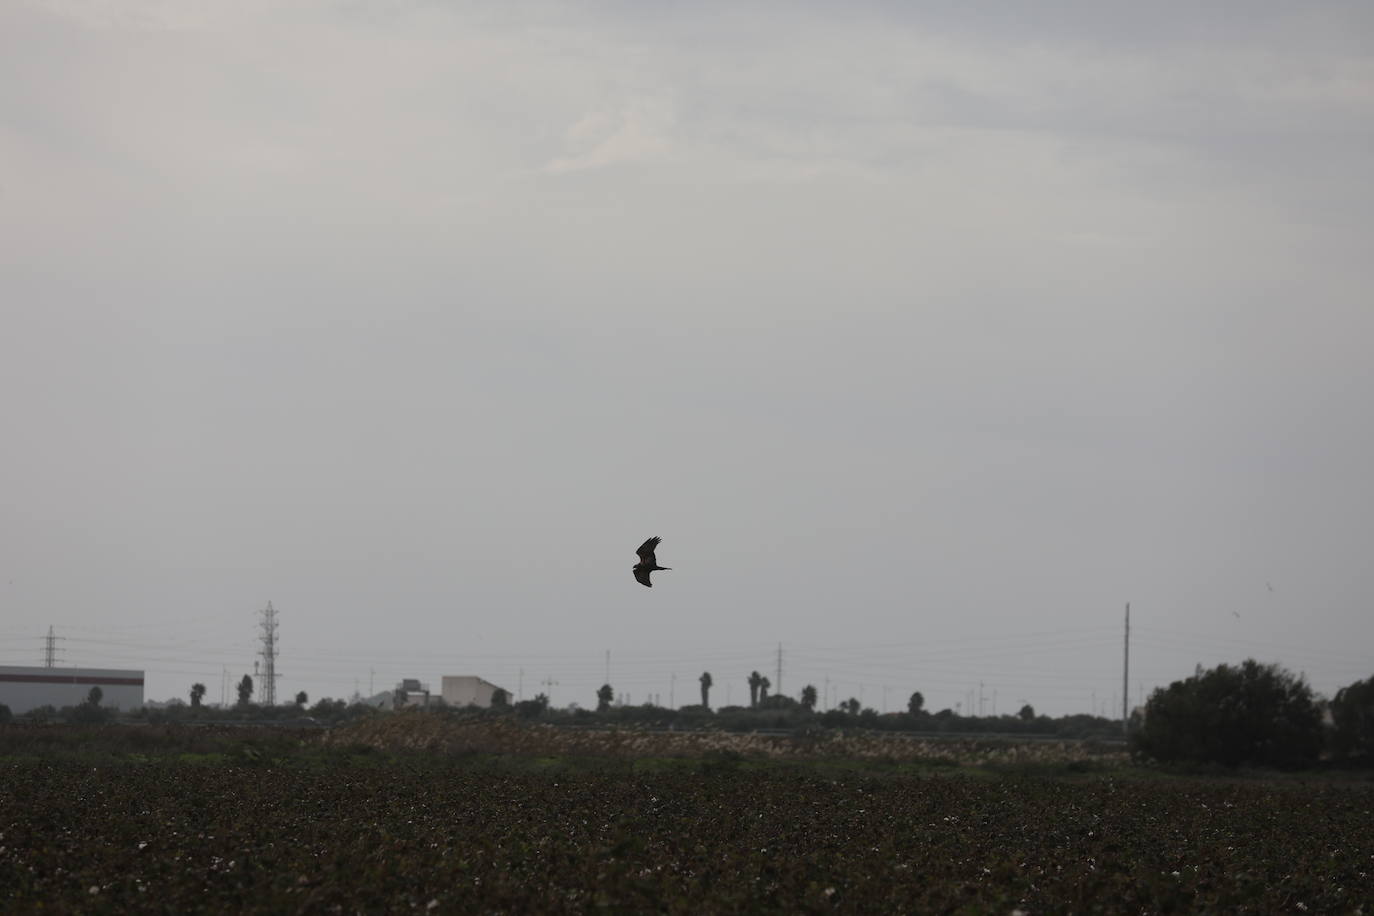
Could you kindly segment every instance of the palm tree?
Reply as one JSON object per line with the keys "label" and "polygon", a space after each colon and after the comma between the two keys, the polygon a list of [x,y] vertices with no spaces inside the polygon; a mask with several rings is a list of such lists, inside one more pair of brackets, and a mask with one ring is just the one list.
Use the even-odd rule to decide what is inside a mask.
{"label": "palm tree", "polygon": [[762,677],[759,682],[759,692],[758,701],[761,705],[767,698],[767,694],[768,690],[771,686],[771,682],[766,677]]}
{"label": "palm tree", "polygon": [[614,694],[612,687],[608,684],[605,684],[597,690],[597,697],[598,701],[597,712],[603,712],[609,710]]}
{"label": "palm tree", "polygon": [[703,672],[700,678],[702,707],[709,709],[709,691],[713,683],[712,677],[709,672]]}
{"label": "palm tree", "polygon": [[203,698],[206,693],[206,686],[202,683],[194,683],[190,691],[191,707],[197,710],[201,705]]}
{"label": "palm tree", "polygon": [[801,703],[804,708],[809,711],[814,711],[817,700],[817,689],[812,685],[806,685],[801,692]]}
{"label": "palm tree", "polygon": [[91,707],[99,707],[103,697],[103,690],[98,686],[92,686],[89,691],[86,703]]}
{"label": "palm tree", "polygon": [[308,701],[308,694],[304,691],[299,691],[295,697],[295,705],[298,707],[304,707]]}
{"label": "palm tree", "polygon": [[242,678],[237,687],[238,699],[238,705],[245,706],[249,705],[254,688],[253,678],[245,673]]}
{"label": "palm tree", "polygon": [[748,683],[750,690],[750,706],[753,707],[757,706],[759,699],[759,689],[762,678],[758,671],[752,671],[748,679]]}
{"label": "palm tree", "polygon": [[916,715],[922,711],[924,703],[923,695],[918,690],[910,695],[908,706],[908,710],[911,715]]}

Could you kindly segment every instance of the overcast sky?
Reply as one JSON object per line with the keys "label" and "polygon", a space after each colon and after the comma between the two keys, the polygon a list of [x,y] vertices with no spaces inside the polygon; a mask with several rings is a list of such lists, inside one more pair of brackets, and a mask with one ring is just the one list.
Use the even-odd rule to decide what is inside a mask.
{"label": "overcast sky", "polygon": [[[0,664],[38,664],[50,624],[65,664],[146,669],[148,698],[163,699],[252,670],[261,607],[280,611],[279,695],[344,696],[410,678],[475,673],[515,691],[591,706],[604,675],[633,701],[694,702],[701,671],[714,674],[713,704],[747,701],[746,675],[757,668],[794,696],[804,684],[894,710],[919,689],[932,709],[973,704],[1061,713],[1120,707],[1123,605],[1132,602],[1131,699],[1204,666],[1256,657],[1300,671],[1323,693],[1374,673],[1374,6],[1364,2],[1126,3],[508,3],[21,0],[0,7]],[[652,591],[633,582],[634,548],[650,534],[664,537]]]}

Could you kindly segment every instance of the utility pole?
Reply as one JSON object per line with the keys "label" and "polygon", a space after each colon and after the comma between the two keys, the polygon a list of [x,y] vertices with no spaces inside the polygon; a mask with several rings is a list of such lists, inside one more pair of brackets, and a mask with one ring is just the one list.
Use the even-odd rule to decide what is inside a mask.
{"label": "utility pole", "polygon": [[984,717],[985,707],[985,702],[986,698],[984,692],[984,682],[980,680],[978,691],[978,708],[980,717]]}
{"label": "utility pole", "polygon": [[221,709],[225,708],[229,677],[227,670],[227,666],[222,666],[221,691],[221,701],[220,705]]}
{"label": "utility pole", "polygon": [[49,668],[55,667],[57,658],[58,651],[55,643],[63,638],[55,636],[53,627],[50,625],[45,641],[44,658],[44,667]]}
{"label": "utility pole", "polygon": [[1129,735],[1128,697],[1129,649],[1130,625],[1130,605],[1127,601],[1125,611],[1125,624],[1123,670],[1122,710],[1123,728],[1123,734]]}
{"label": "utility pole", "polygon": [[776,678],[774,691],[775,695],[782,695],[782,645],[779,641],[777,651]]}
{"label": "utility pole", "polygon": [[261,668],[262,686],[261,696],[263,705],[269,707],[276,705],[275,696],[275,684],[278,676],[275,670],[275,662],[278,652],[276,646],[276,633],[277,629],[276,612],[270,600],[266,608],[261,611],[262,617],[261,626],[263,633],[260,638],[263,648],[261,652],[262,662]]}

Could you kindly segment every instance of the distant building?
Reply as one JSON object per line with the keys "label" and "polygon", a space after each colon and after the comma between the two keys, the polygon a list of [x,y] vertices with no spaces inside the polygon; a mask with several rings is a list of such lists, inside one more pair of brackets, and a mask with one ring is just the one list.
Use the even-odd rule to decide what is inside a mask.
{"label": "distant building", "polygon": [[86,701],[92,687],[99,687],[102,693],[101,706],[126,711],[144,706],[144,672],[140,670],[46,667],[0,666],[0,703],[8,707],[15,716],[43,706],[63,707],[80,705]]}
{"label": "distant building", "polygon": [[398,709],[413,707],[424,707],[429,705],[431,701],[429,686],[416,679],[405,679],[395,687],[393,708]]}
{"label": "distant building", "polygon": [[461,707],[473,705],[487,709],[493,705],[493,699],[497,692],[504,694],[506,701],[510,701],[510,692],[477,676],[443,676],[441,680],[441,696],[446,705]]}

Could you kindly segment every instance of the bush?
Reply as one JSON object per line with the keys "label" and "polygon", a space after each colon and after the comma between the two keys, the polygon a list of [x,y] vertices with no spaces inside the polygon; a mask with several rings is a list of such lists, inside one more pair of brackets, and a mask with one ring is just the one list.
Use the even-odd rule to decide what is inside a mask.
{"label": "bush", "polygon": [[773,694],[759,701],[756,708],[767,710],[803,710],[804,706],[796,700],[783,694]]}
{"label": "bush", "polygon": [[1276,664],[1265,665],[1251,659],[1235,667],[1224,664],[1155,691],[1147,703],[1143,727],[1131,736],[1133,750],[1163,762],[1209,762],[1231,766],[1251,764],[1291,768],[1312,765],[1320,753],[1322,737],[1321,714],[1308,684]]}
{"label": "bush", "polygon": [[81,724],[101,724],[110,721],[113,717],[113,712],[106,708],[90,703],[85,703],[72,707],[62,707],[61,716],[66,722]]}
{"label": "bush", "polygon": [[1374,757],[1374,676],[1340,689],[1329,705],[1333,724],[1332,747],[1337,755],[1351,757]]}

